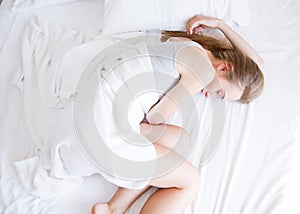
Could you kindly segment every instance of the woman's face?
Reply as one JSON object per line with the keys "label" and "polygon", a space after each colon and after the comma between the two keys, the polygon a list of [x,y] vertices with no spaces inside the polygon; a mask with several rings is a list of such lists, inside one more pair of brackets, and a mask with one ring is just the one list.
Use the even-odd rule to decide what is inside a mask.
{"label": "woman's face", "polygon": [[228,62],[219,60],[214,57],[210,51],[206,50],[208,56],[212,65],[216,72],[215,78],[214,79],[210,84],[206,86],[207,95],[212,98],[218,97],[229,101],[236,101],[240,99],[243,93],[243,87],[239,84],[237,83],[235,84],[227,80],[228,72],[231,72],[234,68],[232,64]]}
{"label": "woman's face", "polygon": [[240,84],[231,82],[229,82],[227,78],[228,74],[232,68],[233,67],[225,63],[221,64],[213,65],[216,71],[216,75],[213,81],[205,87],[208,96],[212,98],[218,97],[229,101],[236,101],[240,99],[243,93],[244,89]]}
{"label": "woman's face", "polygon": [[229,101],[236,101],[240,99],[243,93],[243,87],[238,84],[235,84],[227,80],[227,74],[223,71],[225,70],[220,70],[216,69],[216,74],[214,80],[208,85],[205,88],[207,92],[209,97],[212,98],[218,97]]}
{"label": "woman's face", "polygon": [[240,84],[230,82],[227,80],[228,72],[231,72],[234,68],[230,63],[219,60],[214,57],[210,51],[206,50],[207,55],[210,60],[211,64],[214,68],[216,72],[216,75],[213,81],[205,87],[207,96],[213,98],[220,97],[218,98],[224,99],[230,101],[236,101],[240,99],[243,93],[244,89]]}

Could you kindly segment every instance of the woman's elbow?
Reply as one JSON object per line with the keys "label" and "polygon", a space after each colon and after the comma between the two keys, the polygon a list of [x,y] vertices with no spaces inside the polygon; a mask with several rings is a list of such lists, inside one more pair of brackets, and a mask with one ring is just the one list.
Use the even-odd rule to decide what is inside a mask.
{"label": "woman's elbow", "polygon": [[150,112],[146,114],[146,120],[147,120],[149,124],[158,125],[158,124],[162,124],[166,123],[166,120],[162,113],[155,111],[157,112]]}

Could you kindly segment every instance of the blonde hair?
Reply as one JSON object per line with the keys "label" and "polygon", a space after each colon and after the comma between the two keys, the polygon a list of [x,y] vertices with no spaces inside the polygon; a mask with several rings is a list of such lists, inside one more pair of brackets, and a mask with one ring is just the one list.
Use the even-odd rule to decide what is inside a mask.
{"label": "blonde hair", "polygon": [[185,37],[190,39],[199,44],[204,48],[210,51],[215,58],[220,60],[230,62],[233,66],[233,70],[228,74],[227,79],[231,82],[237,84],[241,84],[244,88],[243,93],[239,100],[242,103],[248,103],[260,96],[263,90],[264,84],[264,77],[262,72],[258,66],[253,60],[238,49],[233,47],[231,43],[226,39],[203,35],[198,33],[188,34],[183,31],[162,31],[162,35],[161,40],[166,41],[170,37]]}

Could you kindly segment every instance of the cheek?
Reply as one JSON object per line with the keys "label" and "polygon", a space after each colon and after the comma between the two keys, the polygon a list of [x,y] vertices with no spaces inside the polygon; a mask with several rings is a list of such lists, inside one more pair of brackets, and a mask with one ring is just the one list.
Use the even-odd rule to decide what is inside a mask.
{"label": "cheek", "polygon": [[234,84],[226,83],[224,85],[224,89],[226,94],[227,100],[234,101],[239,100],[243,93],[243,89]]}
{"label": "cheek", "polygon": [[222,84],[222,80],[216,76],[212,82],[208,85],[207,86],[206,88],[209,93],[214,93],[222,88],[221,86]]}

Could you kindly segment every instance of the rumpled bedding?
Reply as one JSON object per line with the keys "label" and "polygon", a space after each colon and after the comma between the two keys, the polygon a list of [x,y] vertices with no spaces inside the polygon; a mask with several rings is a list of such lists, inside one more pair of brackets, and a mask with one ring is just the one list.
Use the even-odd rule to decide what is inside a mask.
{"label": "rumpled bedding", "polygon": [[[81,74],[95,56],[105,48],[117,41],[119,39],[102,36],[89,41],[80,32],[72,31],[67,31],[57,25],[53,25],[41,22],[38,18],[34,18],[25,32],[22,49],[23,68],[15,77],[15,84],[24,92],[25,116],[27,126],[36,143],[36,150],[30,158],[19,161],[15,163],[18,175],[24,187],[41,199],[57,198],[81,183],[84,177],[100,172],[98,168],[90,162],[83,152],[79,144],[78,139],[74,131],[72,115],[72,103],[76,98],[78,92],[76,87]],[[142,61],[136,60],[122,66],[118,76],[112,73],[104,78],[114,80],[110,86],[113,91],[117,91],[120,86],[144,67],[151,71],[151,61],[145,61],[144,56]],[[138,132],[137,124],[142,120],[144,115],[159,98],[159,94],[152,93],[138,98],[148,102],[135,101],[131,106],[128,117],[133,130]],[[191,132],[191,137],[197,142],[207,138],[208,134],[203,134],[202,138],[197,135],[197,127],[193,127],[195,117],[191,114],[185,128]],[[199,165],[202,144],[195,144],[198,149],[194,150],[195,154],[190,156],[195,165]],[[190,101],[202,106],[201,110],[210,113],[209,104],[201,100],[199,96]],[[167,123],[181,125],[181,114],[179,110]],[[129,158],[133,155],[125,149],[119,155]],[[183,106],[187,112],[192,112],[192,104]],[[130,188],[138,188],[140,184],[136,182]],[[100,130],[108,125],[100,122]],[[120,187],[124,183],[117,183]],[[108,66],[102,63],[102,67]],[[210,124],[206,124],[207,130]],[[145,158],[146,154],[140,157]],[[107,180],[115,181],[111,178]]]}
{"label": "rumpled bedding", "polygon": [[[238,29],[245,38],[255,47],[265,60],[264,72],[266,81],[266,86],[263,94],[259,99],[247,106],[234,103],[226,103],[226,117],[225,130],[219,148],[211,160],[201,168],[202,178],[202,186],[197,199],[186,213],[249,214],[286,213],[286,208],[280,212],[279,207],[285,198],[285,186],[289,185],[294,191],[294,185],[286,183],[285,176],[290,169],[288,163],[293,144],[295,144],[295,124],[299,115],[299,85],[299,62],[298,57],[300,49],[298,39],[300,35],[299,26],[300,17],[298,12],[300,7],[299,1],[291,0],[269,0],[261,1],[248,1],[251,14],[251,24],[246,29]],[[63,174],[70,170],[63,168],[69,164],[60,165],[53,172],[65,177],[59,188],[49,191],[50,178],[54,178],[52,184],[57,184],[57,178],[50,174],[50,169],[57,163],[62,163],[61,155],[54,155],[58,151],[68,154],[78,152],[77,148],[67,143],[73,140],[62,137],[67,133],[57,133],[57,137],[48,135],[38,138],[48,142],[49,138],[57,138],[64,147],[56,144],[52,147],[48,145],[42,150],[37,150],[31,135],[27,132],[28,124],[24,124],[23,96],[24,90],[20,93],[14,86],[25,89],[22,80],[22,71],[13,77],[20,63],[19,53],[21,36],[24,24],[22,14],[0,11],[1,24],[12,23],[6,28],[1,28],[0,66],[2,74],[0,87],[1,103],[0,108],[1,114],[0,189],[0,212],[5,214],[18,213],[88,213],[93,203],[108,200],[117,187],[97,176],[85,177],[82,182],[81,174],[88,174],[93,170],[89,169],[83,172]],[[210,125],[205,123],[211,119],[205,114],[206,119],[201,120],[199,142],[194,150],[202,152],[198,145],[207,140]],[[138,213],[145,199],[155,190],[151,189],[136,202],[130,209],[128,213],[133,214]],[[199,94],[197,101],[201,111],[211,107]],[[34,181],[34,177],[39,171],[34,165],[46,173],[40,173],[36,180],[44,182],[46,190],[40,191],[41,185]],[[12,162],[23,165],[17,174]],[[92,44],[88,37],[83,35],[84,45]],[[50,199],[62,196],[55,204],[49,204]],[[67,116],[57,114],[57,121],[65,120]],[[197,156],[191,156],[190,161],[198,164]],[[60,98],[58,104],[68,103],[68,99]],[[73,94],[72,90],[63,95],[66,98]],[[63,125],[57,123],[55,126],[58,132]],[[29,174],[27,183],[23,178]],[[56,120],[50,117],[49,124]],[[25,182],[20,184],[20,175]],[[46,126],[47,121],[38,123]],[[44,162],[49,166],[45,171]],[[83,43],[79,42],[78,51]],[[49,101],[57,101],[57,97]],[[80,166],[81,161],[75,162]],[[73,64],[79,62],[74,59]],[[80,170],[82,167],[73,167]]]}
{"label": "rumpled bedding", "polygon": [[[15,77],[15,84],[24,92],[25,119],[28,129],[36,144],[36,150],[30,158],[16,162],[15,165],[20,179],[24,186],[33,194],[43,199],[59,195],[69,189],[81,183],[83,174],[87,176],[96,171],[91,164],[84,165],[88,160],[79,152],[79,148],[73,148],[76,143],[76,137],[73,132],[71,111],[69,103],[75,98],[73,87],[76,83],[76,72],[85,66],[84,62],[88,62],[95,52],[102,48],[111,41],[104,39],[90,45],[87,38],[79,32],[75,31],[68,31],[57,25],[51,25],[42,22],[37,18],[35,18],[25,32],[22,47],[22,53],[23,67]],[[76,164],[81,163],[83,167],[77,166],[82,171],[73,174],[69,173],[65,167],[61,156],[60,151],[64,152],[68,151],[76,156],[78,154]],[[82,47],[78,46],[85,44],[84,53],[81,54],[79,59],[72,58],[71,66],[76,66],[77,70],[69,70],[65,68],[63,58],[73,51],[79,53]],[[58,68],[60,65],[66,69],[62,74]],[[66,85],[63,84],[66,79],[69,81]]]}

